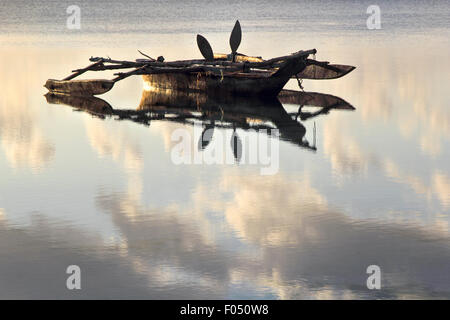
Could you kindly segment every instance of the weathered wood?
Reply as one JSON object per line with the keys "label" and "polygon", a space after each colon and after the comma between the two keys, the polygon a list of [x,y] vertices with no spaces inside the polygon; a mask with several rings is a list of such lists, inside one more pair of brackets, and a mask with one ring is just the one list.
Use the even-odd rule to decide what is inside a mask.
{"label": "weathered wood", "polygon": [[145,59],[138,59],[141,60],[145,60],[145,62],[137,62],[122,60],[115,60],[110,58],[98,57],[92,57],[92,56],[88,59],[92,62],[95,62],[101,60],[106,63],[116,64],[123,65],[130,65],[136,67],[141,66],[147,63],[152,62],[153,62],[153,60]]}
{"label": "weathered wood", "polygon": [[142,59],[137,62],[114,60],[107,58],[95,57],[91,57],[89,61],[95,61],[102,60],[107,63],[117,64],[122,65],[133,67],[140,67],[146,65],[152,66],[167,67],[183,67],[188,66],[194,64],[198,64],[218,66],[228,66],[243,67],[244,62],[248,68],[263,69],[271,68],[274,64],[287,61],[291,59],[297,59],[301,57],[305,58],[311,54],[314,54],[318,51],[315,49],[310,49],[312,50],[299,51],[290,55],[283,56],[261,61],[251,62],[250,61],[238,62],[224,61],[220,60],[208,61],[200,59],[188,60],[181,60],[169,62],[160,62]]}
{"label": "weathered wood", "polygon": [[[235,57],[235,62],[263,62],[264,60],[260,57],[252,56],[248,56],[241,54],[237,53]],[[220,53],[214,53],[214,59],[217,60],[223,60],[228,61],[226,60],[231,60],[231,55]]]}
{"label": "weathered wood", "polygon": [[76,95],[95,95],[102,94],[112,89],[115,81],[98,79],[82,80],[59,80],[49,79],[44,86],[51,92],[66,93]]}
{"label": "weathered wood", "polygon": [[322,63],[311,59],[307,59],[307,67],[301,72],[297,74],[298,77],[304,79],[322,80],[327,79],[336,79],[344,76],[352,71],[357,67],[346,65],[342,65]]}
{"label": "weathered wood", "polygon": [[155,61],[157,60],[144,53],[139,50],[137,50],[140,54],[144,56],[153,61]]}
{"label": "weathered wood", "polygon": [[114,75],[118,76],[111,81],[116,82],[126,78],[130,76],[140,74],[139,72],[143,72],[141,71],[145,70],[146,66],[142,66],[142,67],[137,68],[131,71],[124,73],[115,73]]}
{"label": "weathered wood", "polygon": [[195,66],[177,68],[165,67],[161,68],[149,66],[144,66],[128,72],[126,73],[114,73],[118,77],[112,80],[115,82],[132,75],[139,75],[162,74],[182,74],[197,73],[201,72],[219,75],[228,74],[231,72],[242,71],[241,68],[230,67],[224,68],[220,68],[209,66],[197,65],[193,65]]}
{"label": "weathered wood", "polygon": [[[89,69],[89,71],[103,71],[108,70],[127,69],[134,68],[143,66],[144,64],[129,65],[125,64],[121,65],[120,64],[106,65],[102,64]],[[83,69],[74,69],[76,70],[72,70],[72,72],[77,72]]]}
{"label": "weathered wood", "polygon": [[278,57],[263,61],[264,62],[253,62],[247,64],[251,68],[260,68],[269,67],[276,63],[289,60],[301,58],[305,58],[311,54],[313,54],[317,53],[317,49],[310,49],[312,50],[302,51],[302,50],[297,52],[290,55]]}
{"label": "weathered wood", "polygon": [[[288,80],[295,74],[302,71],[305,67],[305,57],[316,50],[312,50],[308,52],[301,51],[290,56],[280,57],[285,60],[275,59],[272,60],[277,62],[283,61],[280,68],[273,74],[269,73],[232,73],[210,74],[203,72],[192,71],[191,73],[182,72],[172,73],[165,71],[151,73],[149,68],[142,70],[144,80],[147,86],[152,87],[175,90],[191,90],[204,91],[208,93],[215,93],[224,92],[244,96],[253,96],[257,95],[266,96],[276,96],[282,89]],[[247,62],[245,65],[252,64]],[[146,73],[147,69],[150,72]]]}
{"label": "weathered wood", "polygon": [[71,72],[75,72],[73,74],[63,79],[64,80],[71,80],[80,75],[86,72],[87,71],[94,69],[94,68],[99,66],[102,65],[103,61],[101,60],[100,60],[96,62],[86,67],[87,68],[79,69]]}
{"label": "weathered wood", "polygon": [[289,78],[305,69],[306,65],[304,60],[301,56],[296,59],[289,59],[284,62],[273,75],[275,77],[281,77],[289,79]]}
{"label": "weathered wood", "polygon": [[[245,96],[276,96],[282,89],[294,72],[299,72],[304,66],[301,61],[297,62],[291,60],[290,62],[291,72],[288,67],[273,75],[266,73],[246,73],[240,72],[216,74],[206,72],[176,73],[160,72],[160,74],[143,74],[144,83],[149,87],[186,91],[203,91],[209,94],[220,94],[224,93]],[[295,62],[300,66],[294,66]]]}
{"label": "weathered wood", "polygon": [[[218,54],[214,56],[207,41],[199,35],[199,43],[207,59],[183,60],[165,62],[152,59],[140,59],[136,62],[115,60],[109,58],[91,57],[92,64],[86,68],[73,70],[74,74],[61,81],[49,79],[45,85],[50,91],[67,93],[93,95],[105,93],[113,87],[114,83],[133,75],[144,75],[144,80],[153,87],[166,88],[177,90],[204,90],[208,92],[219,92],[223,91],[240,95],[253,95],[276,96],[291,77],[310,79],[330,79],[340,77],[352,71],[355,67],[340,65],[331,65],[327,62],[319,62],[307,58],[311,54],[315,54],[316,50],[299,51],[289,55],[263,60],[259,57],[250,57],[236,53],[236,62],[227,61],[231,55]],[[127,72],[116,73],[116,78],[109,80],[91,80],[67,81],[87,71],[114,70],[116,69],[134,69]]]}

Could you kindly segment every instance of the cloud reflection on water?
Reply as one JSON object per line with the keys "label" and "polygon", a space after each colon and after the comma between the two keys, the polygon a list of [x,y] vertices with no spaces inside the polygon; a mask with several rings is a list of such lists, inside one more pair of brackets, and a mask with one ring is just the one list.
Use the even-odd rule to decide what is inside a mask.
{"label": "cloud reflection on water", "polygon": [[[34,54],[26,54],[23,60],[11,59],[9,55],[10,51],[4,52],[0,51],[0,60],[9,62],[0,64],[0,82],[2,85],[2,95],[0,95],[0,143],[10,166],[16,169],[29,168],[34,172],[40,172],[52,159],[55,152],[55,148],[53,144],[45,135],[42,131],[41,124],[36,120],[39,116],[39,111],[32,107],[30,101],[31,97],[30,91],[35,92],[34,84],[39,81],[39,76],[38,67],[26,61],[31,59]],[[16,76],[19,74],[28,74],[25,76]]]}
{"label": "cloud reflection on water", "polygon": [[[108,218],[116,228],[115,238],[105,239],[104,234],[84,230],[83,226],[91,221],[79,221],[75,211],[69,222],[49,217],[53,208],[44,211],[36,204],[31,225],[16,224],[17,209],[9,203],[0,209],[0,256],[9,258],[0,267],[3,297],[74,297],[59,285],[65,282],[64,267],[78,261],[86,271],[85,289],[79,297],[212,298],[235,297],[317,298],[434,297],[449,297],[450,248],[449,241],[450,174],[446,158],[450,132],[444,74],[450,74],[448,60],[435,58],[432,54],[422,57],[422,50],[400,57],[393,55],[391,48],[360,53],[330,45],[330,52],[341,51],[341,57],[359,66],[353,75],[334,83],[308,83],[307,88],[336,94],[352,102],[358,110],[352,114],[332,114],[317,119],[321,141],[315,156],[306,156],[302,150],[288,149],[278,175],[262,178],[246,167],[216,167],[212,170],[201,166],[176,169],[167,156],[171,149],[170,135],[178,125],[155,123],[146,131],[122,123],[65,113],[48,112],[57,121],[68,117],[83,125],[66,138],[85,142],[104,165],[109,159],[118,166],[106,169],[111,180],[98,182],[95,175],[79,182],[80,191],[88,182],[97,191],[82,200],[93,205],[92,214]],[[54,160],[81,154],[60,155],[66,140],[57,142],[47,131],[51,122],[37,116],[54,107],[45,105],[36,108],[33,102],[42,98],[40,94],[21,95],[23,87],[40,87],[45,77],[60,72],[43,62],[46,55],[37,51],[33,55],[42,63],[33,65],[40,70],[16,69],[17,64],[1,66],[1,74],[18,80],[7,82],[0,106],[0,140],[8,164],[15,169],[52,166]],[[380,265],[385,275],[383,292],[369,292],[365,287],[365,268],[372,263]],[[353,186],[357,182],[392,197],[376,203],[376,216],[368,213],[375,195]],[[36,188],[28,193],[14,190],[32,205],[47,190]],[[58,170],[58,179],[64,180],[77,163],[70,162],[66,170]],[[51,204],[57,207],[74,195],[68,194]],[[15,77],[15,72],[32,77],[25,81],[25,77]],[[168,177],[161,181],[159,169]],[[78,138],[86,134],[87,142]]]}

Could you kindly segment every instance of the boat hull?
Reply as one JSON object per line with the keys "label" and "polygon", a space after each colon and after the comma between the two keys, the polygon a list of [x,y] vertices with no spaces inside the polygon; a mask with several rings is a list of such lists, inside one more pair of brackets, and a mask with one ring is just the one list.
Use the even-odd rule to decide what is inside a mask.
{"label": "boat hull", "polygon": [[195,91],[204,92],[208,94],[229,94],[243,96],[277,96],[289,79],[278,77],[272,77],[267,75],[238,73],[231,75],[220,75],[208,74],[204,72],[196,73],[158,74],[143,75],[144,84],[151,88],[166,89],[180,91]]}
{"label": "boat hull", "polygon": [[179,91],[200,91],[210,95],[229,95],[246,96],[273,97],[277,96],[284,86],[294,74],[302,71],[306,66],[303,55],[300,57],[286,61],[276,72],[272,73],[246,72],[236,72],[224,74],[216,74],[209,72],[175,73],[149,74],[144,74],[143,78],[146,86],[150,88],[163,89],[167,89]]}

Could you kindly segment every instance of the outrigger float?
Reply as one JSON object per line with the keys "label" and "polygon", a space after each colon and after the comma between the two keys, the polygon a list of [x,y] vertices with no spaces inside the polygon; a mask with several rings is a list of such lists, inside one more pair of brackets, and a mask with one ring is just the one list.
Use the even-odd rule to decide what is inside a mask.
{"label": "outrigger float", "polygon": [[[197,35],[197,44],[204,59],[171,61],[166,62],[162,56],[155,59],[139,51],[147,59],[137,59],[133,61],[122,61],[99,57],[90,57],[92,64],[82,69],[73,70],[71,75],[61,80],[48,79],[45,86],[50,92],[61,93],[79,96],[100,95],[112,89],[115,83],[132,75],[142,75],[146,85],[154,88],[184,91],[195,91],[213,95],[224,94],[243,96],[276,97],[291,78],[296,78],[301,88],[301,79],[335,79],[344,76],[356,68],[352,66],[332,64],[311,59],[308,57],[317,53],[316,49],[296,52],[290,55],[265,60],[260,57],[248,56],[237,52],[242,36],[240,24],[237,20],[230,37],[231,54],[222,54],[214,53],[208,41],[202,35]],[[133,69],[126,72],[117,72],[114,79],[72,80],[80,75],[88,71],[118,70],[119,69]]]}

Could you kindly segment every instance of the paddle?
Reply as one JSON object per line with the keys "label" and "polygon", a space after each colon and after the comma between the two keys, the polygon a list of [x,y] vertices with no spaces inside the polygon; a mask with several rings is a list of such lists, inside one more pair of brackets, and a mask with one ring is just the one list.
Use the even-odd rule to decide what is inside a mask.
{"label": "paddle", "polygon": [[240,23],[237,19],[236,22],[230,36],[230,40],[229,41],[232,52],[232,61],[234,62],[236,54],[237,54],[237,50],[241,42],[242,34]]}
{"label": "paddle", "polygon": [[198,34],[197,37],[197,44],[200,51],[204,58],[208,61],[212,61],[214,60],[214,56],[213,51],[208,41],[202,36]]}
{"label": "paddle", "polygon": [[[242,36],[242,32],[240,24],[238,20],[237,20],[231,33],[229,41],[232,53],[232,61],[235,62],[235,57],[237,53],[237,50],[241,42]],[[198,47],[204,58],[208,61],[214,61],[214,54],[212,49],[208,41],[202,36],[198,34],[197,37],[197,43]]]}

